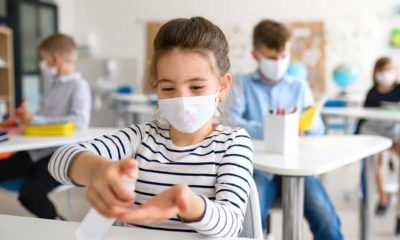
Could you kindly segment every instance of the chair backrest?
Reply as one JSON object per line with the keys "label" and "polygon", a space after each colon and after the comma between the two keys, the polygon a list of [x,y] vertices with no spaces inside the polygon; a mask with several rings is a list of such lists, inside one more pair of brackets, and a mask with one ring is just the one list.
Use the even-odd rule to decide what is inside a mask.
{"label": "chair backrest", "polygon": [[243,229],[239,236],[241,237],[248,238],[262,239],[263,237],[260,210],[258,193],[257,188],[253,179],[252,177],[250,181],[249,180],[250,186],[250,193],[245,215],[243,225]]}

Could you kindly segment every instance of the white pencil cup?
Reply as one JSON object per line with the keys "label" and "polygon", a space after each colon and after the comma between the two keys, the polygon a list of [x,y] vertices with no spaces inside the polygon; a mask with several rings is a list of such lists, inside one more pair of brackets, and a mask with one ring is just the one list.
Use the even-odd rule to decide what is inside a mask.
{"label": "white pencil cup", "polygon": [[272,114],[268,113],[265,118],[264,133],[264,137],[265,147],[266,151],[273,153],[287,155],[296,154],[298,153],[299,135],[299,117],[297,111],[296,113],[292,113],[281,115]]}

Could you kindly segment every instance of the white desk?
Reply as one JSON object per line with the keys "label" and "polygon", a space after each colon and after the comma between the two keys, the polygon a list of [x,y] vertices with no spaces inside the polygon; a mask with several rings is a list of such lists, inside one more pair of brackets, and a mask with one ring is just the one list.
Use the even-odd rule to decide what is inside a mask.
{"label": "white desk", "polygon": [[[45,240],[71,240],[75,239],[75,232],[79,224],[76,222],[71,222],[51,220],[4,215],[0,215],[0,239],[9,240],[38,240],[36,239]],[[190,240],[201,239],[218,240],[218,238],[209,238],[196,233],[181,233],[142,229],[143,228],[115,227],[113,225],[107,233],[104,240],[118,239],[119,240],[140,240],[144,239],[149,240]],[[232,240],[245,240],[245,238],[232,238]]]}
{"label": "white desk", "polygon": [[149,102],[152,97],[151,95],[150,97],[144,94],[121,94],[115,93],[110,96],[110,98],[111,100],[119,102],[136,103],[145,103]]}
{"label": "white desk", "polygon": [[340,116],[350,118],[359,119],[361,118],[373,120],[392,121],[400,121],[400,110],[393,110],[378,108],[373,108],[351,107],[345,107],[341,108],[337,107],[324,107],[321,111],[321,115]]}
{"label": "white desk", "polygon": [[111,134],[115,133],[118,129],[112,128],[90,128],[83,131],[76,132],[75,134],[68,136],[34,136],[12,135],[10,136],[8,141],[2,142],[0,144],[0,152],[10,152],[31,150],[45,148],[55,147],[85,141],[90,140],[99,136],[104,135]]}
{"label": "white desk", "polygon": [[[117,106],[115,110],[116,118],[115,123],[116,121],[116,126],[120,127],[134,123],[139,123],[139,115],[145,115],[150,116],[155,113],[156,107],[150,104],[152,99],[157,99],[156,95],[149,96],[144,94],[119,94],[115,93],[110,96],[110,100],[118,104],[120,103],[128,105],[124,107]],[[133,115],[133,119],[131,118]]]}
{"label": "white desk", "polygon": [[255,161],[254,168],[282,176],[283,233],[284,240],[295,239],[302,239],[303,235],[302,227],[302,223],[304,208],[304,177],[315,175],[322,174],[361,160],[368,157],[365,163],[366,171],[366,182],[367,186],[365,200],[361,207],[361,239],[372,239],[371,235],[373,214],[374,170],[374,155],[390,148],[392,144],[391,140],[387,138],[378,136],[358,135],[330,135],[326,136],[300,138],[299,154],[291,156],[285,156],[266,152],[263,148],[263,141],[254,141],[254,157]]}

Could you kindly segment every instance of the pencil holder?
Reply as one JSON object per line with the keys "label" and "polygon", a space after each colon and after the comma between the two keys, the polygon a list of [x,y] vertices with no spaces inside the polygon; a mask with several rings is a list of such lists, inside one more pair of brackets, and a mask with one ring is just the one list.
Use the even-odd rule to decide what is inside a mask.
{"label": "pencil holder", "polygon": [[299,117],[297,111],[296,113],[292,113],[281,115],[272,114],[268,113],[265,118],[264,133],[264,137],[265,147],[266,151],[273,153],[286,155],[298,153],[299,131]]}

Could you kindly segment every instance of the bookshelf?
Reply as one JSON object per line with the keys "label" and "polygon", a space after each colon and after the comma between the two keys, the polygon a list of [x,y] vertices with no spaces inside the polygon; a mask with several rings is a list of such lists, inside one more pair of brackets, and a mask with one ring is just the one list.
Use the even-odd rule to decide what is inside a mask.
{"label": "bookshelf", "polygon": [[13,61],[12,30],[9,28],[4,26],[0,26],[0,99],[4,99],[7,104],[7,111],[9,115],[14,114],[15,107],[14,100],[14,82],[13,65]]}

